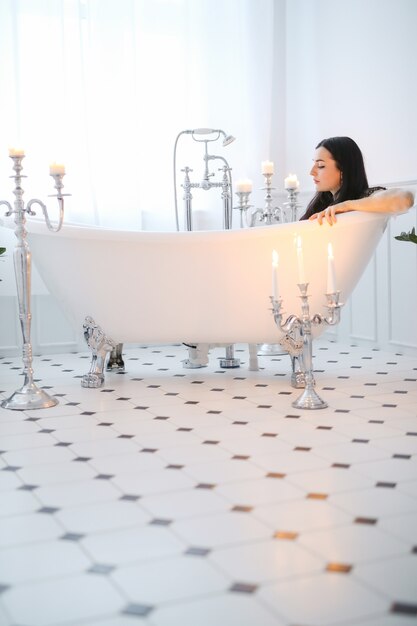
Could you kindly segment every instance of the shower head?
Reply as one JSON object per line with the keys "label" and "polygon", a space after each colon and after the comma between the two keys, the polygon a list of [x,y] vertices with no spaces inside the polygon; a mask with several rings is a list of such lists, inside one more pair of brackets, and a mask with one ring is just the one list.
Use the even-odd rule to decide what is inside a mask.
{"label": "shower head", "polygon": [[224,135],[223,146],[225,147],[232,143],[236,138],[231,135],[227,135],[224,131],[220,129],[202,128],[198,128],[196,129],[183,131],[184,133],[193,135],[206,134],[216,133]]}
{"label": "shower head", "polygon": [[235,137],[231,135],[228,135],[224,134],[223,146],[225,147],[232,143],[234,140],[235,142]]}

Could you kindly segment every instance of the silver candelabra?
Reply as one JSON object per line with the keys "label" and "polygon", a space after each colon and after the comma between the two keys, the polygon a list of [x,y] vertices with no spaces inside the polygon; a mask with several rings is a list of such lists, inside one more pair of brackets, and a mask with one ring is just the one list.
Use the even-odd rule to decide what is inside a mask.
{"label": "silver candelabra", "polygon": [[48,229],[55,232],[59,231],[62,226],[64,214],[64,196],[71,194],[62,194],[64,170],[62,166],[51,166],[50,173],[54,180],[56,192],[49,197],[57,197],[59,208],[59,215],[58,224],[54,227],[49,218],[46,205],[39,199],[31,199],[25,207],[23,197],[22,178],[27,177],[22,175],[24,152],[17,152],[10,153],[15,174],[10,177],[14,179],[15,187],[13,191],[15,198],[13,207],[8,201],[1,200],[0,205],[5,205],[8,209],[6,216],[14,215],[15,231],[17,242],[14,252],[14,264],[19,310],[19,316],[23,340],[23,363],[24,385],[0,404],[5,409],[28,410],[53,407],[58,403],[57,399],[48,395],[45,391],[37,387],[34,382],[32,362],[33,360],[31,340],[31,253],[26,238],[27,232],[25,228],[26,220],[26,215],[36,215],[32,208],[36,203],[41,207]]}
{"label": "silver candelabra", "polygon": [[275,323],[285,334],[280,343],[287,349],[291,356],[300,356],[305,379],[305,388],[301,396],[292,403],[292,407],[303,409],[320,409],[329,406],[315,391],[315,381],[313,373],[312,354],[312,326],[323,324],[332,326],[340,323],[340,310],[343,305],[339,301],[340,292],[338,291],[326,294],[328,315],[324,316],[317,314],[310,316],[307,290],[309,283],[302,283],[298,285],[301,294],[302,312],[301,316],[290,315],[283,323],[282,298],[276,299],[270,296]]}
{"label": "silver candelabra", "polygon": [[273,204],[272,191],[276,188],[272,186],[272,173],[263,173],[265,180],[265,186],[261,189],[266,191],[265,198],[265,204],[264,208],[255,210],[251,215],[249,226],[254,226],[257,218],[262,222],[268,225],[285,221],[284,220],[284,216],[282,208],[279,206],[272,207],[272,202]]}
{"label": "silver candelabra", "polygon": [[298,188],[286,188],[288,196],[288,200],[284,204],[286,216],[286,222],[293,222],[297,221],[297,211],[302,205],[298,203],[298,195],[299,191]]}

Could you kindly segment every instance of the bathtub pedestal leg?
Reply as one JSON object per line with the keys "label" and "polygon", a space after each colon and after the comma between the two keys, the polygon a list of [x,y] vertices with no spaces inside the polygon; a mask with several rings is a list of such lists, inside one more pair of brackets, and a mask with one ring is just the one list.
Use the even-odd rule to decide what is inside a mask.
{"label": "bathtub pedestal leg", "polygon": [[221,359],[220,362],[220,367],[224,369],[231,368],[236,368],[240,367],[240,360],[234,357],[234,345],[232,344],[227,346],[226,347],[226,353],[225,358]]}
{"label": "bathtub pedestal leg", "polygon": [[122,352],[123,348],[123,344],[119,343],[110,353],[109,358],[107,362],[106,371],[111,372],[125,372],[125,365],[123,359]]}
{"label": "bathtub pedestal leg", "polygon": [[258,371],[259,369],[258,352],[258,344],[250,344],[248,345],[249,353],[249,371]]}
{"label": "bathtub pedestal leg", "polygon": [[184,344],[188,349],[188,358],[182,361],[184,368],[189,369],[196,369],[206,367],[208,363],[209,344],[199,343],[195,345],[188,344]]}
{"label": "bathtub pedestal leg", "polygon": [[84,333],[84,337],[88,345],[92,352],[92,359],[89,372],[82,377],[81,386],[87,388],[98,388],[102,386],[104,382],[104,366],[107,353],[116,348],[116,344],[113,340],[106,336],[103,330],[94,321],[91,317],[87,317],[83,325]]}

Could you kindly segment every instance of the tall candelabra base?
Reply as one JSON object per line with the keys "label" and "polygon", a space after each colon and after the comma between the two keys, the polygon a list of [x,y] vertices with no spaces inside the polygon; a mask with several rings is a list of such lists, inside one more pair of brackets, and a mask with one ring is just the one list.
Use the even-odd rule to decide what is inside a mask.
{"label": "tall candelabra base", "polygon": [[35,383],[26,380],[25,383],[20,389],[15,391],[10,397],[1,403],[2,408],[14,410],[29,410],[49,408],[58,405],[58,400],[55,398],[50,396],[43,390],[37,387]]}
{"label": "tall candelabra base", "polygon": [[320,397],[316,392],[312,386],[306,387],[302,394],[291,404],[295,408],[306,409],[310,409],[310,410],[326,408],[329,405],[323,400]]}

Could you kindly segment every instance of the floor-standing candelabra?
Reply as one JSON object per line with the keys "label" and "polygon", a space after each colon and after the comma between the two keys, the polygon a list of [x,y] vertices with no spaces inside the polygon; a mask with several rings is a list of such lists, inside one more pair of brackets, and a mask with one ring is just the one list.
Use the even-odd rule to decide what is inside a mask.
{"label": "floor-standing candelabra", "polygon": [[17,150],[10,150],[9,154],[13,161],[13,169],[15,174],[10,177],[14,179],[15,187],[14,192],[15,198],[13,207],[7,200],[0,201],[0,205],[5,205],[8,209],[6,216],[14,215],[15,231],[17,242],[14,252],[14,264],[19,310],[19,317],[23,339],[23,363],[24,385],[0,404],[5,409],[28,410],[53,407],[58,403],[57,399],[48,395],[45,391],[37,387],[34,382],[32,362],[31,327],[31,254],[26,237],[26,215],[36,215],[31,206],[38,204],[42,209],[46,223],[49,229],[56,232],[62,227],[64,212],[64,195],[70,195],[62,193],[63,184],[62,182],[65,171],[62,165],[53,164],[50,169],[50,173],[54,180],[56,192],[53,196],[57,198],[59,206],[59,219],[56,228],[52,225],[45,205],[41,200],[35,199],[30,200],[25,207],[23,197],[22,178],[26,177],[21,173],[23,168],[22,163],[24,152]]}
{"label": "floor-standing candelabra", "polygon": [[[312,354],[312,327],[319,324],[334,325],[338,324],[340,320],[340,310],[342,305],[339,301],[340,292],[326,293],[328,314],[324,317],[318,314],[310,316],[307,291],[308,283],[297,284],[301,294],[302,312],[301,317],[291,314],[283,323],[282,298],[277,299],[271,296],[272,310],[276,325],[283,331],[294,349],[293,353],[301,355],[305,377],[305,389],[299,398],[292,403],[292,407],[303,409],[320,409],[329,406],[315,391],[315,382],[313,373]],[[298,333],[301,340],[298,344],[294,337]]]}

